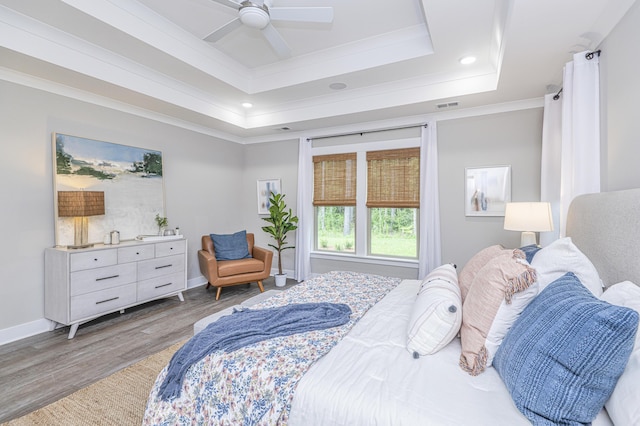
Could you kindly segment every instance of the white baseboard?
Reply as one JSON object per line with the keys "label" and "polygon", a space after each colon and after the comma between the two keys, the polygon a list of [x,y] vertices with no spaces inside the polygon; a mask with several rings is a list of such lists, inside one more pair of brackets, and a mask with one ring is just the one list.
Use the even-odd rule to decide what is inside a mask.
{"label": "white baseboard", "polygon": [[52,330],[53,325],[52,321],[43,318],[38,320],[37,320],[0,330],[0,345],[2,345],[38,334]]}
{"label": "white baseboard", "polygon": [[207,280],[202,274],[198,277],[187,280],[187,289],[189,289],[205,285],[209,282]]}

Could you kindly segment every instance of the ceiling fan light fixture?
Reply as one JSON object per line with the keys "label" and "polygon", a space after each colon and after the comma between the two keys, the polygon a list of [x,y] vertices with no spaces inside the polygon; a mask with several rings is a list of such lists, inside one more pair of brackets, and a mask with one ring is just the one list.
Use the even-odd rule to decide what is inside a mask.
{"label": "ceiling fan light fixture", "polygon": [[266,6],[259,6],[254,4],[250,2],[243,2],[242,6],[239,10],[239,19],[243,24],[252,28],[258,29],[262,29],[266,27],[270,22],[270,17]]}

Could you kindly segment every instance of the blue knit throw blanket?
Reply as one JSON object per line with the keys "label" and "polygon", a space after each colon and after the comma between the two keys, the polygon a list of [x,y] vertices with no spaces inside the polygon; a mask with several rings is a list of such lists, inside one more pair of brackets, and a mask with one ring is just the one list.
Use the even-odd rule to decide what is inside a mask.
{"label": "blue knit throw blanket", "polygon": [[192,338],[174,354],[169,364],[166,376],[159,390],[160,398],[167,401],[180,396],[183,379],[190,366],[194,364],[212,352],[219,350],[231,352],[246,346],[271,338],[339,326],[348,323],[352,311],[347,304],[323,303],[311,303],[293,304],[265,309],[244,309],[240,311],[236,311],[231,315],[221,317]]}

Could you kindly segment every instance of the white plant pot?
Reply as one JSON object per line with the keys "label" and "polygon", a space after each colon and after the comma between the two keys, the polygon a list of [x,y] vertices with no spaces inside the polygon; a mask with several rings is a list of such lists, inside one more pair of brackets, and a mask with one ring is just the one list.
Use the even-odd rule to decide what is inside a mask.
{"label": "white plant pot", "polygon": [[287,275],[285,274],[276,274],[274,275],[275,279],[275,285],[278,287],[284,287],[286,284]]}

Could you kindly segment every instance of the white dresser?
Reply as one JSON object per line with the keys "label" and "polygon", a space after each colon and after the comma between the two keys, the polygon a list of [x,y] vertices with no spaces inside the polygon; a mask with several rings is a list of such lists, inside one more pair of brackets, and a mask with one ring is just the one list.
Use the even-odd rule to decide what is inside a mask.
{"label": "white dresser", "polygon": [[99,245],[86,249],[49,248],[45,249],[45,317],[62,325],[71,325],[68,339],[73,338],[80,324],[104,315],[156,299],[178,295],[179,300],[184,301],[182,291],[186,290],[186,267],[187,245],[186,239],[173,239],[159,242],[124,241],[118,245]]}

